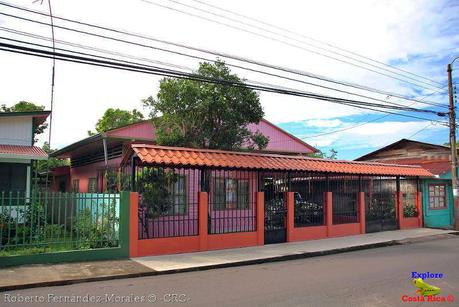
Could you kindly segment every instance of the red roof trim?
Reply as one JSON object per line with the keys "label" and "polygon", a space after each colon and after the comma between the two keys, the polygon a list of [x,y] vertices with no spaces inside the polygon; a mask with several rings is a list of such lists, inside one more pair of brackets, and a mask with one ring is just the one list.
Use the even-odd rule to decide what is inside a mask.
{"label": "red roof trim", "polygon": [[411,165],[407,166],[369,162],[363,162],[323,159],[300,156],[292,156],[269,154],[239,152],[215,150],[171,147],[141,144],[132,144],[130,153],[123,158],[123,164],[135,152],[143,163],[166,165],[185,166],[204,166],[226,168],[255,169],[287,170],[298,171],[307,171],[337,173],[372,175],[413,176],[432,177],[433,175],[428,171],[421,167]]}
{"label": "red roof trim", "polygon": [[48,156],[46,152],[41,148],[34,146],[9,145],[0,144],[0,155],[14,155],[21,156],[34,159],[33,158],[33,157],[40,158],[47,158]]}

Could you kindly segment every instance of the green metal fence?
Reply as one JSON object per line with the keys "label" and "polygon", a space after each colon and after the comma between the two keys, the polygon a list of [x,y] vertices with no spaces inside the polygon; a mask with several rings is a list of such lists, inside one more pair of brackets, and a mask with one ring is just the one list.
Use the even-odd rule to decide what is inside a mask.
{"label": "green metal fence", "polygon": [[23,192],[0,192],[0,256],[29,255],[62,251],[98,249],[120,247],[120,194],[96,194],[45,192],[33,192],[30,196]]}

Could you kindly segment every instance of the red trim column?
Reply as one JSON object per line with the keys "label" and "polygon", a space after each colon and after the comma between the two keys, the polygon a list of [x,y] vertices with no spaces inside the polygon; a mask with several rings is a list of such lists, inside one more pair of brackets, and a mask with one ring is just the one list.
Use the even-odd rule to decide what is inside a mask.
{"label": "red trim column", "polygon": [[326,219],[327,233],[327,237],[329,237],[331,233],[331,228],[333,224],[333,211],[332,192],[326,192],[324,193],[326,208]]}
{"label": "red trim column", "polygon": [[366,233],[365,232],[365,225],[366,221],[365,210],[365,193],[363,192],[359,192],[358,195],[359,213],[360,232],[362,234]]}
{"label": "red trim column", "polygon": [[294,192],[286,192],[285,195],[287,214],[286,225],[287,239],[286,237],[287,242],[291,242],[294,229]]}
{"label": "red trim column", "polygon": [[422,192],[417,192],[416,204],[417,208],[418,216],[418,227],[423,227],[423,215],[422,198]]}
{"label": "red trim column", "polygon": [[208,193],[206,192],[198,192],[199,217],[199,247],[201,251],[203,251],[207,250],[208,228]]}
{"label": "red trim column", "polygon": [[396,195],[396,210],[399,222],[399,228],[402,229],[404,228],[404,219],[403,200],[403,193],[401,192],[397,192]]}
{"label": "red trim column", "polygon": [[256,201],[257,209],[256,207],[257,221],[257,244],[260,245],[264,245],[264,192],[256,192]]}
{"label": "red trim column", "polygon": [[138,255],[139,225],[139,214],[138,210],[139,194],[136,192],[130,192],[130,209],[129,232],[129,257],[135,257]]}

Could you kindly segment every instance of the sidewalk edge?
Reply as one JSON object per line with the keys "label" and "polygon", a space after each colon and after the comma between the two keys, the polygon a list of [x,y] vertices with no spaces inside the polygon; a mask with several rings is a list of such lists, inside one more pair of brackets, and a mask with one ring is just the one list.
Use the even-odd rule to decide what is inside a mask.
{"label": "sidewalk edge", "polygon": [[421,237],[387,241],[334,249],[322,251],[308,252],[270,257],[261,259],[245,260],[236,262],[211,265],[207,265],[196,267],[180,269],[174,269],[163,271],[154,271],[154,270],[142,272],[117,275],[102,276],[82,278],[62,280],[41,282],[32,283],[7,286],[0,286],[0,292],[19,290],[41,287],[61,286],[80,283],[100,281],[132,278],[172,274],[199,271],[203,271],[213,269],[234,267],[251,265],[292,260],[308,258],[349,252],[376,248],[417,243],[436,239],[449,238],[453,235],[459,235],[459,232],[453,232],[446,234],[442,234],[430,235]]}

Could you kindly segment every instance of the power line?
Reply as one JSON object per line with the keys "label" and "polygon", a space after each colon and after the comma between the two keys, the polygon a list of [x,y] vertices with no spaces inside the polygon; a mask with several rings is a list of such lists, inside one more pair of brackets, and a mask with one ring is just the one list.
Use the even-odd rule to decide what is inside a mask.
{"label": "power line", "polygon": [[[150,58],[139,57],[124,53],[103,49],[71,42],[66,41],[62,40],[55,40],[55,42],[59,44],[78,48],[88,50],[95,51],[101,53],[113,55],[137,60],[176,68],[189,71],[193,70],[192,68],[184,66],[162,61],[149,59]],[[28,32],[21,31],[9,28],[0,26],[0,30],[6,32],[18,35],[46,41],[51,41],[51,38],[36,34]],[[22,42],[18,40],[10,39],[17,42]]]}
{"label": "power line", "polygon": [[[284,67],[269,64],[241,57],[189,46],[187,45],[166,41],[143,35],[97,25],[56,16],[54,18],[82,25],[99,29],[132,36],[175,46],[201,52],[224,57],[248,63],[273,69],[317,79],[323,81],[345,86],[353,87],[359,89],[395,97],[406,100],[415,101],[414,99],[395,93],[380,90],[364,86],[346,82],[342,82],[325,77],[301,71],[289,69]],[[61,26],[55,26],[62,29],[75,32],[134,45],[138,46],[162,51],[192,58],[207,61],[214,62],[214,60],[181,52],[166,49],[125,40],[75,29]],[[47,14],[42,12],[4,3],[0,1],[0,5],[3,5],[17,9],[45,16],[49,16]],[[49,24],[27,18],[0,12],[2,14],[7,16],[48,26]],[[258,70],[251,69],[243,66],[227,63],[228,66],[256,72],[265,73]],[[448,108],[448,107],[442,104],[431,102],[421,102],[424,104]],[[320,86],[316,84],[315,86]]]}
{"label": "power line", "polygon": [[[389,101],[355,93],[313,83],[298,79],[288,77],[276,74],[266,72],[254,69],[246,68],[247,70],[271,76],[287,80],[318,87],[334,91],[355,96],[385,103],[399,106],[404,107],[405,105]],[[71,46],[83,49],[95,51],[130,58],[149,62],[156,63],[168,66],[174,66],[191,71],[193,70],[188,67],[179,66],[174,64],[151,60],[146,58],[141,58],[126,54],[122,53],[105,50],[65,41],[57,40],[56,42],[60,44]],[[0,30],[15,34],[34,38],[49,41],[50,39],[46,37],[39,35],[21,31],[16,30],[9,28],[4,27],[0,27]]]}
{"label": "power line", "polygon": [[[437,83],[439,86],[444,84],[422,77],[421,78],[429,80],[431,83],[420,81],[418,79],[410,77],[376,65],[369,63],[341,53],[317,46],[313,44],[300,40],[291,37],[277,32],[242,21],[220,14],[207,10],[195,7],[196,6],[186,4],[179,1],[173,0],[165,0],[174,3],[215,16],[221,18],[247,26],[272,34],[277,35],[283,38],[286,38],[297,42],[302,43],[327,52],[336,54],[338,55],[369,66],[386,71],[393,74],[402,76],[405,78],[432,86],[431,82],[432,83]],[[202,4],[204,2],[199,1],[194,1]],[[144,2],[149,2],[144,0],[140,0]],[[339,61],[342,60],[332,58]],[[344,62],[352,65],[352,63]],[[320,54],[320,55],[327,56],[327,55]],[[387,65],[391,67],[393,66]]]}
{"label": "power line", "polygon": [[[288,42],[284,40],[280,40],[272,37],[249,30],[222,22],[200,15],[188,12],[172,7],[147,0],[139,0],[146,3],[164,8],[178,12],[187,15],[208,21],[231,28],[254,35],[262,37],[266,39],[282,43],[301,50],[307,51],[311,53],[319,55],[338,61],[367,70],[374,73],[390,78],[403,82],[411,84],[415,86],[420,87],[425,89],[438,88],[438,86],[432,85],[422,81],[415,81],[429,85],[429,87],[411,82],[385,73],[350,62],[328,55],[307,48]],[[188,5],[180,4],[186,6]],[[401,74],[393,73],[399,75]]]}
{"label": "power line", "polygon": [[409,139],[413,137],[421,132],[425,130],[429,127],[432,126],[432,123],[431,123],[427,125],[414,133],[407,138]]}
{"label": "power line", "polygon": [[[314,138],[322,136],[329,135],[353,129],[370,123],[378,121],[384,118],[386,118],[393,114],[387,114],[382,116],[381,116],[352,126],[339,129],[327,132],[309,136],[301,137],[300,139],[304,140],[312,138]],[[426,98],[438,92],[436,91],[426,95],[425,94],[421,100]],[[417,103],[415,103],[408,105],[411,106]],[[443,87],[447,87],[447,84],[446,86]]]}
{"label": "power line", "polygon": [[[246,88],[263,91],[289,95],[308,98],[312,98],[350,106],[358,108],[371,110],[390,114],[394,113],[388,111],[372,108],[370,107],[381,108],[385,108],[403,110],[415,112],[431,112],[439,115],[442,114],[435,111],[409,108],[401,108],[393,106],[389,106],[339,98],[298,91],[266,86],[260,86],[252,84],[247,84],[218,79],[214,79],[187,73],[165,69],[134,65],[124,64],[114,61],[108,61],[91,58],[53,52],[9,44],[0,43],[1,50],[23,54],[33,55],[46,58],[53,56],[57,59],[76,63],[80,63],[104,67],[113,68],[130,71],[147,73],[164,76],[186,79],[202,82],[212,83],[230,86]],[[431,121],[435,121],[444,124],[444,122],[421,117],[413,116],[407,114],[399,115]]]}
{"label": "power line", "polygon": [[[444,85],[443,84],[434,80],[425,77],[397,67],[374,59],[343,48],[337,46],[305,35],[301,33],[297,32],[271,24],[261,20],[226,9],[217,6],[204,1],[196,0],[191,0],[191,1],[199,3],[205,6],[209,7],[247,19],[266,26],[307,39],[314,42],[318,43],[322,45],[328,46],[334,49],[342,51],[347,53],[370,61],[379,64],[389,67],[395,70],[421,78],[440,85]],[[329,52],[333,52],[325,48],[317,47],[316,45],[308,43],[311,45],[322,50],[325,50]],[[272,32],[278,35],[283,35],[279,33]],[[291,36],[285,36],[293,39]],[[346,56],[341,54],[336,52],[339,55]],[[221,16],[226,18],[228,16]],[[248,25],[254,27],[254,25]],[[307,43],[303,41],[299,42]],[[241,21],[238,22],[242,23]]]}

